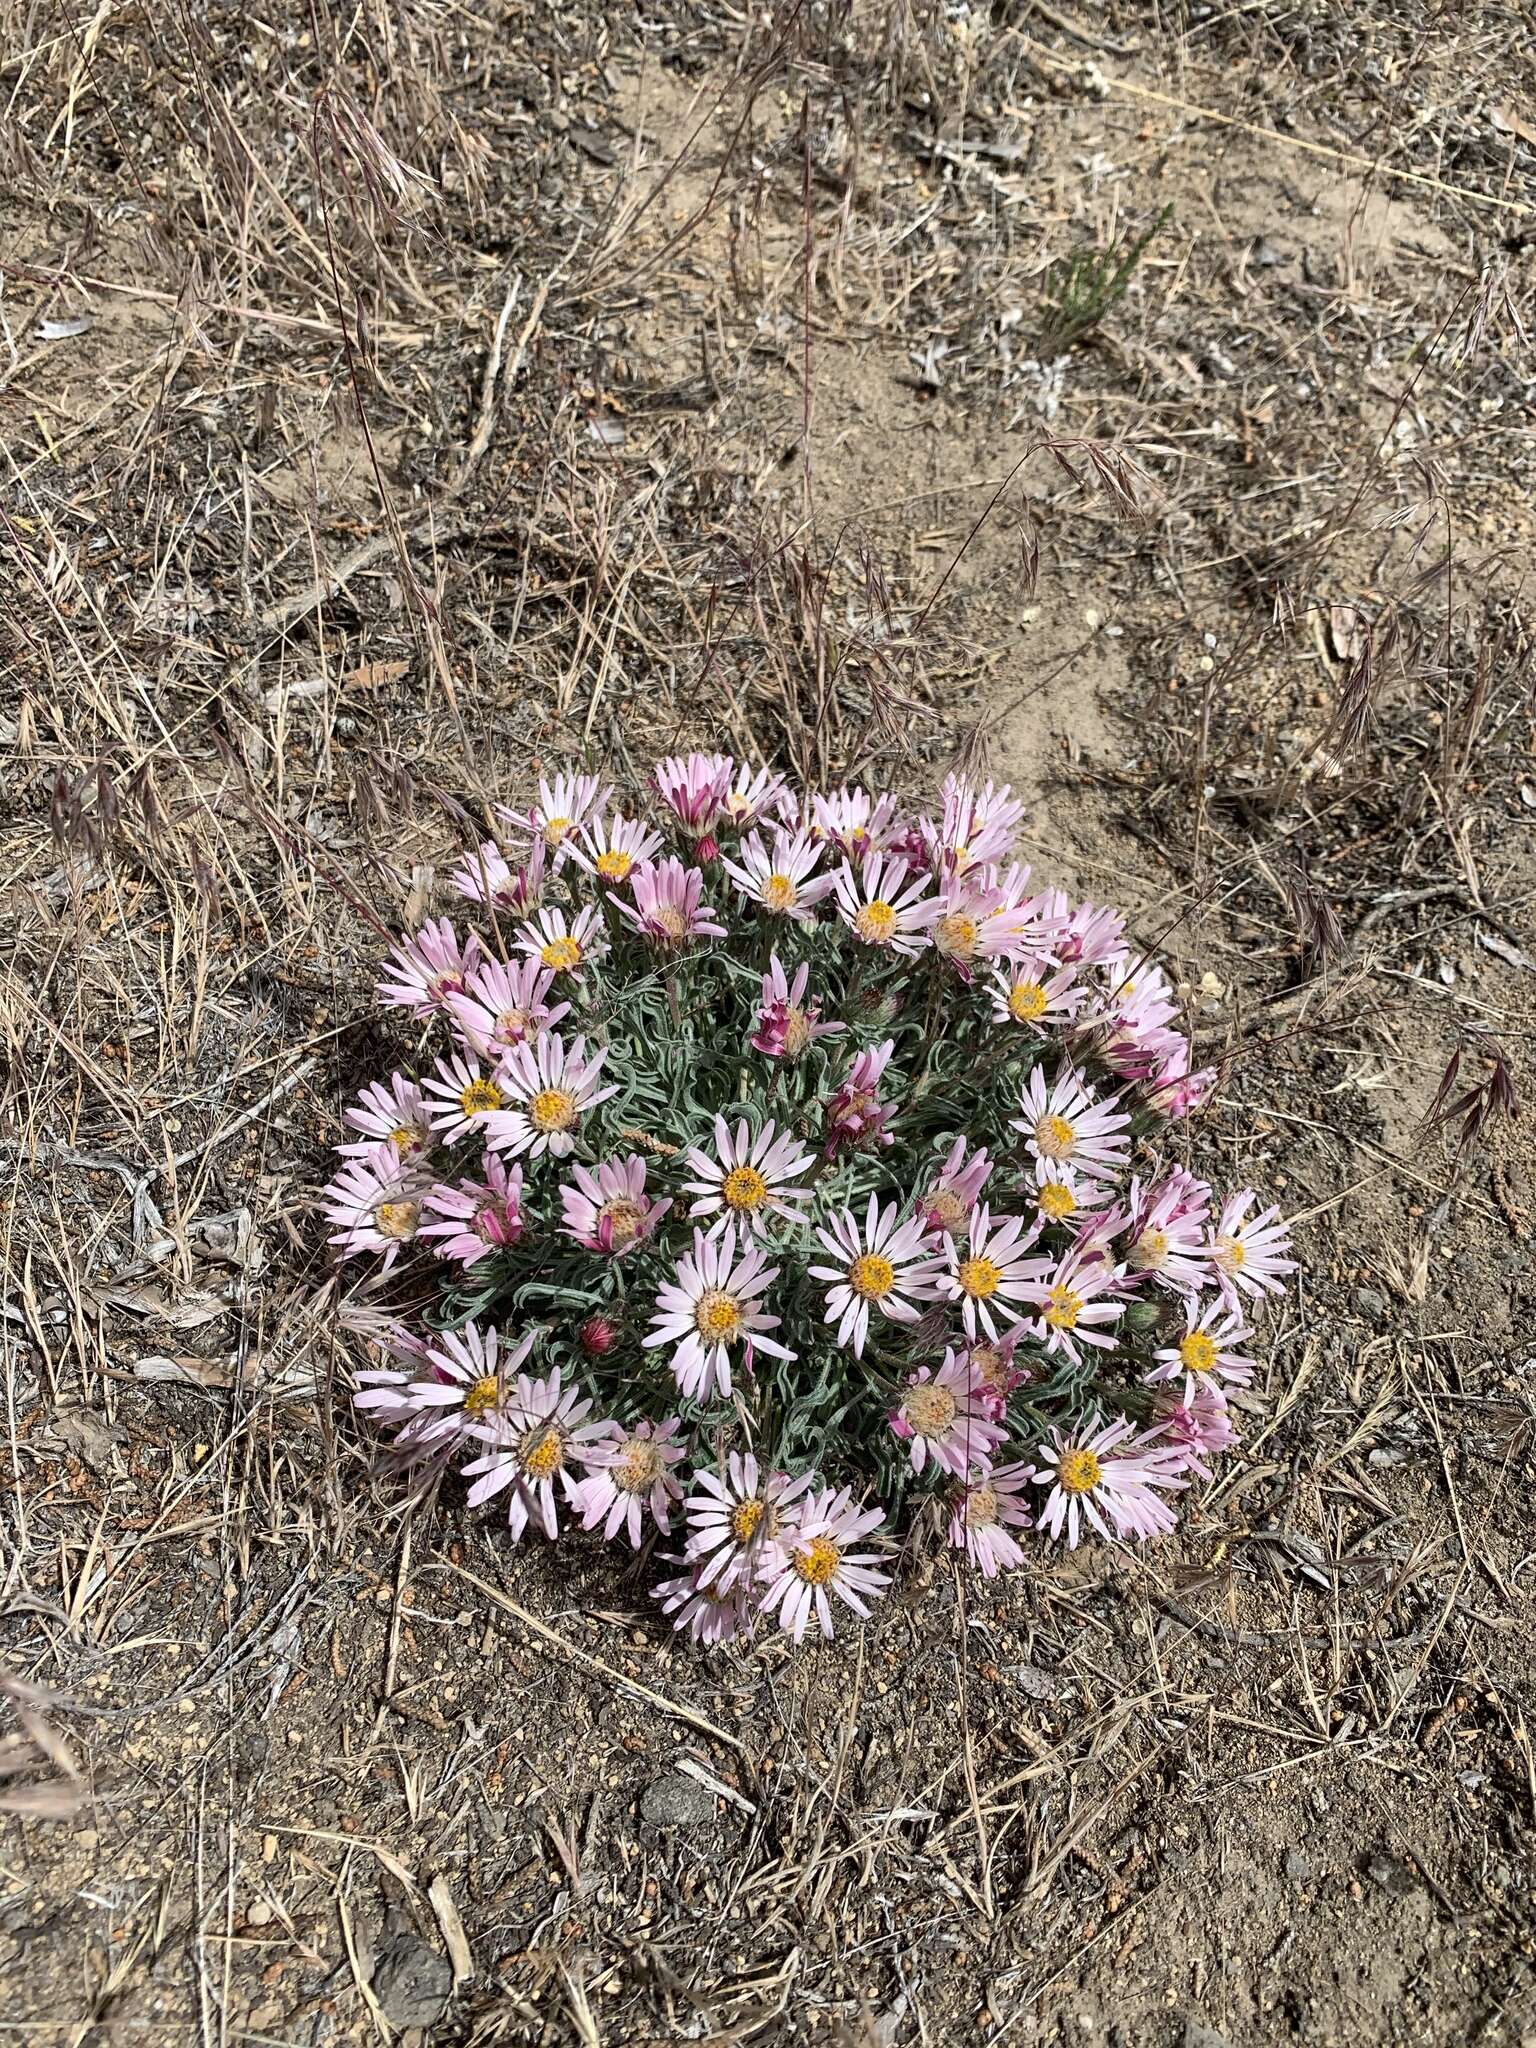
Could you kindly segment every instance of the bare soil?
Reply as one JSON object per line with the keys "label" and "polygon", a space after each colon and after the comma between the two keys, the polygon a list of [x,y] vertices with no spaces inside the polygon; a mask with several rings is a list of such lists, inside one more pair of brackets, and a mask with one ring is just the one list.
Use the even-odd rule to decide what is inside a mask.
{"label": "bare soil", "polygon": [[[1536,1332],[1530,1096],[1536,1081],[1536,727],[1529,620],[1536,31],[1527,12],[1262,0],[1232,8],[877,5],[641,10],[408,0],[322,20],[301,9],[40,13],[0,3],[0,556],[4,556],[1,1336],[7,1479],[0,1648],[12,1727],[0,1766],[0,2033],[28,2043],[1109,2043],[1120,2048],[1536,2044],[1531,1498]],[[370,1004],[386,930],[447,902],[446,871],[541,767],[581,750],[625,781],[670,747],[709,739],[797,771],[928,793],[957,754],[1024,790],[1037,870],[1123,907],[1173,959],[1222,1090],[1193,1139],[1211,1173],[1273,1189],[1299,1220],[1303,1285],[1275,1320],[1243,1451],[1169,1544],[1045,1557],[996,1587],[961,1581],[924,1531],[876,1623],[823,1649],[702,1656],[679,1648],[623,1565],[576,1544],[516,1550],[453,1502],[412,1513],[371,1474],[313,1193],[344,1102],[401,1047]],[[1064,342],[1049,309],[1070,254],[1124,247],[1168,209],[1120,298]]]}

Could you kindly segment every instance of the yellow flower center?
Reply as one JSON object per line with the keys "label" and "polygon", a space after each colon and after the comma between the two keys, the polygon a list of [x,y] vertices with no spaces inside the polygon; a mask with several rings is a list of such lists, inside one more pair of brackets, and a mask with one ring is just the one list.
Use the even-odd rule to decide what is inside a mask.
{"label": "yellow flower center", "polygon": [[1069,1158],[1076,1142],[1076,1134],[1073,1124],[1060,1114],[1046,1114],[1036,1122],[1034,1135],[1038,1151],[1045,1159],[1060,1162]]}
{"label": "yellow flower center", "polygon": [[854,1293],[866,1301],[877,1301],[892,1289],[895,1278],[895,1270],[891,1261],[879,1253],[864,1253],[855,1259],[848,1271],[848,1283]]}
{"label": "yellow flower center", "polygon": [[682,910],[674,903],[658,903],[650,911],[650,920],[670,942],[680,942],[687,934],[687,920]]}
{"label": "yellow flower center", "polygon": [[982,1528],[995,1525],[999,1518],[998,1495],[990,1484],[982,1484],[971,1489],[966,1499],[964,1518],[967,1527]]}
{"label": "yellow flower center", "polygon": [[413,1200],[401,1199],[382,1202],[374,1211],[374,1224],[380,1234],[389,1239],[406,1240],[413,1236],[417,1226],[420,1205]]}
{"label": "yellow flower center", "polygon": [[958,870],[968,867],[970,863],[970,857],[968,845],[962,843],[956,846],[953,851],[953,859]]}
{"label": "yellow flower center", "polygon": [[942,1435],[955,1420],[957,1405],[954,1395],[946,1387],[925,1383],[908,1389],[903,1400],[903,1410],[907,1421],[916,1435],[931,1439]]}
{"label": "yellow flower center", "polygon": [[577,1108],[575,1098],[566,1089],[548,1088],[541,1091],[533,1097],[529,1107],[529,1119],[537,1131],[547,1134],[568,1129],[576,1122]]}
{"label": "yellow flower center", "polygon": [[600,854],[596,859],[595,868],[599,877],[608,882],[622,882],[629,874],[632,864],[632,858],[627,852],[611,849]]}
{"label": "yellow flower center", "polygon": [[563,1446],[559,1430],[551,1426],[541,1432],[524,1446],[521,1461],[523,1469],[527,1476],[537,1481],[550,1479],[561,1467],[563,1460]]}
{"label": "yellow flower center", "polygon": [[661,1475],[663,1468],[662,1456],[652,1441],[637,1437],[628,1440],[619,1459],[610,1469],[614,1485],[618,1490],[638,1494],[649,1492]]}
{"label": "yellow flower center", "polygon": [[423,1142],[423,1133],[417,1126],[401,1125],[389,1133],[389,1141],[398,1153],[403,1155],[418,1149]]}
{"label": "yellow flower center", "polygon": [[740,1333],[742,1320],[740,1310],[734,1297],[722,1290],[710,1289],[700,1297],[695,1310],[695,1325],[698,1332],[706,1341],[713,1343],[728,1343]]}
{"label": "yellow flower center", "polygon": [[737,1212],[752,1213],[762,1206],[768,1195],[767,1183],[761,1173],[751,1165],[737,1165],[724,1176],[721,1196],[728,1207]]}
{"label": "yellow flower center", "polygon": [[558,936],[548,941],[541,949],[540,959],[544,966],[557,972],[574,970],[580,964],[582,956],[580,944],[571,936]]}
{"label": "yellow flower center", "polygon": [[1140,1235],[1132,1248],[1129,1263],[1137,1271],[1158,1271],[1164,1266],[1168,1255],[1169,1243],[1167,1233],[1160,1228],[1151,1225]]}
{"label": "yellow flower center", "polygon": [[956,912],[943,916],[935,929],[935,941],[940,950],[950,956],[968,961],[974,954],[978,928],[974,919],[964,913]]}
{"label": "yellow flower center", "polygon": [[460,1104],[466,1116],[471,1117],[500,1109],[503,1101],[502,1091],[494,1082],[486,1079],[478,1079],[466,1085],[459,1095]]}
{"label": "yellow flower center", "polygon": [[640,1204],[627,1197],[617,1197],[604,1204],[598,1213],[599,1222],[606,1221],[609,1225],[612,1243],[622,1249],[633,1243],[639,1234],[644,1218],[644,1211]]}
{"label": "yellow flower center", "polygon": [[1095,1452],[1086,1447],[1064,1450],[1059,1460],[1057,1477],[1061,1490],[1070,1495],[1081,1495],[1089,1492],[1099,1484],[1102,1474],[1101,1462]]}
{"label": "yellow flower center", "polygon": [[563,816],[556,816],[547,820],[542,831],[546,845],[552,850],[559,846],[570,829],[573,820]]}
{"label": "yellow flower center", "polygon": [[1009,993],[1007,1005],[1010,1016],[1017,1022],[1026,1023],[1038,1020],[1045,1012],[1048,1006],[1048,999],[1044,988],[1037,982],[1021,982],[1013,985]]}
{"label": "yellow flower center", "polygon": [[961,1262],[956,1276],[962,1291],[973,1299],[986,1300],[996,1293],[1002,1277],[1001,1269],[995,1262],[984,1256],[973,1256]]}
{"label": "yellow flower center", "polygon": [[1229,1236],[1219,1236],[1214,1247],[1214,1259],[1219,1269],[1229,1276],[1234,1275],[1244,1267],[1246,1260],[1246,1248],[1237,1238]]}
{"label": "yellow flower center", "polygon": [[953,1186],[942,1185],[933,1189],[926,1200],[930,1218],[936,1220],[938,1226],[952,1235],[966,1218],[967,1210],[964,1199]]}
{"label": "yellow flower center", "polygon": [[1061,1221],[1073,1214],[1078,1205],[1071,1188],[1064,1183],[1051,1181],[1044,1184],[1038,1192],[1038,1207],[1052,1221]]}
{"label": "yellow flower center", "polygon": [[789,1057],[796,1057],[803,1052],[811,1040],[810,1022],[805,1011],[797,1006],[787,1003],[785,1012],[784,1035],[784,1050]]}
{"label": "yellow flower center", "polygon": [[861,907],[855,917],[853,927],[858,937],[870,944],[883,944],[889,939],[896,925],[896,912],[890,904],[881,899],[876,899]]}
{"label": "yellow flower center", "polygon": [[486,1376],[475,1381],[465,1394],[463,1405],[465,1413],[472,1418],[479,1418],[497,1406],[500,1398],[500,1384],[495,1376]]}
{"label": "yellow flower center", "polygon": [[786,874],[775,872],[766,877],[761,887],[761,898],[764,905],[770,911],[782,913],[792,910],[796,905],[798,893],[793,879]]}
{"label": "yellow flower center", "polygon": [[1182,1339],[1179,1345],[1179,1351],[1182,1362],[1189,1371],[1198,1373],[1209,1372],[1216,1362],[1218,1354],[1217,1346],[1210,1336],[1202,1332],[1193,1332]]}
{"label": "yellow flower center", "polygon": [[746,1544],[755,1536],[764,1519],[765,1505],[761,1500],[754,1498],[739,1502],[729,1518],[729,1528],[732,1536],[739,1544]]}
{"label": "yellow flower center", "polygon": [[817,1536],[794,1554],[793,1567],[797,1575],[805,1582],[816,1587],[825,1586],[836,1574],[841,1558],[840,1550],[833,1540],[825,1536]]}
{"label": "yellow flower center", "polygon": [[1083,1298],[1069,1287],[1059,1283],[1051,1288],[1043,1319],[1050,1328],[1070,1330],[1075,1328],[1084,1305]]}

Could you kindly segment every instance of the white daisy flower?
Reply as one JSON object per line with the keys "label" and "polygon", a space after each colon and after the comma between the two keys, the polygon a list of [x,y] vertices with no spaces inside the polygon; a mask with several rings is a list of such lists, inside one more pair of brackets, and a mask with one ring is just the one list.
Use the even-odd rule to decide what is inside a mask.
{"label": "white daisy flower", "polygon": [[801,1149],[799,1140],[769,1121],[754,1137],[745,1118],[739,1121],[733,1135],[722,1115],[714,1119],[715,1155],[691,1147],[686,1164],[699,1178],[682,1183],[685,1191],[699,1196],[689,1211],[693,1217],[716,1216],[720,1224],[733,1221],[752,1234],[764,1228],[770,1216],[793,1218],[801,1212],[796,1206],[810,1200],[811,1189],[794,1184],[814,1163],[814,1154]]}
{"label": "white daisy flower", "polygon": [[931,1246],[925,1214],[902,1220],[900,1205],[893,1201],[882,1212],[877,1195],[872,1192],[862,1225],[853,1210],[845,1208],[816,1234],[835,1264],[809,1266],[809,1275],[834,1283],[827,1290],[826,1322],[837,1324],[837,1342],[861,1356],[867,1339],[872,1310],[897,1323],[910,1324],[920,1319],[919,1303],[936,1299],[942,1262]]}
{"label": "white daisy flower", "polygon": [[835,877],[830,874],[814,875],[823,851],[806,833],[792,834],[782,829],[774,833],[771,851],[759,833],[754,831],[741,843],[738,860],[720,859],[723,869],[743,896],[773,917],[786,917],[798,923],[814,922],[814,906],[835,887]]}
{"label": "white daisy flower", "polygon": [[568,1048],[559,1033],[545,1033],[533,1044],[523,1043],[508,1051],[497,1074],[506,1105],[484,1118],[487,1145],[491,1150],[513,1154],[566,1156],[574,1149],[581,1117],[617,1092],[617,1084],[599,1086],[605,1049],[588,1056],[585,1039],[579,1036]]}
{"label": "white daisy flower", "polygon": [[1129,1155],[1131,1115],[1116,1108],[1117,1096],[1102,1101],[1087,1088],[1077,1070],[1065,1063],[1049,1085],[1040,1066],[1034,1067],[1020,1096],[1024,1117],[1012,1121],[1011,1127],[1025,1137],[1027,1150],[1036,1162],[1037,1179],[1044,1179],[1052,1168],[1069,1164],[1083,1180],[1113,1180],[1125,1168]]}
{"label": "white daisy flower", "polygon": [[999,1336],[997,1314],[1002,1311],[1008,1323],[1018,1322],[1021,1311],[1012,1305],[1027,1300],[1029,1286],[1052,1265],[1050,1258],[1027,1255],[1038,1233],[1039,1224],[1016,1216],[1000,1216],[994,1222],[988,1205],[980,1204],[972,1211],[965,1239],[948,1242],[947,1268],[940,1283],[941,1294],[960,1304],[966,1332],[974,1342],[981,1333],[994,1340]]}
{"label": "white daisy flower", "polygon": [[870,854],[857,873],[849,862],[836,873],[834,885],[842,918],[858,939],[873,948],[910,956],[919,953],[929,942],[929,928],[938,913],[937,901],[928,894],[930,877],[920,873],[914,875],[902,858]]}
{"label": "white daisy flower", "polygon": [[763,1252],[749,1243],[738,1256],[736,1226],[730,1224],[710,1238],[695,1230],[693,1250],[678,1260],[674,1279],[658,1289],[652,1327],[644,1339],[645,1348],[672,1345],[671,1366],[682,1393],[703,1402],[732,1392],[731,1346],[740,1343],[749,1369],[755,1349],[788,1361],[796,1356],[791,1350],[763,1333],[778,1327],[781,1319],[763,1312],[763,1296],[780,1269],[767,1266]]}

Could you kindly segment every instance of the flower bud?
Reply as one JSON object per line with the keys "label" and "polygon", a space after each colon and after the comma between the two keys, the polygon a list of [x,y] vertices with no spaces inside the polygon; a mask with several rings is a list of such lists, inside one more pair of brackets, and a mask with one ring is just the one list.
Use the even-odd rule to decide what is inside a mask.
{"label": "flower bud", "polygon": [[719,855],[718,841],[710,834],[706,833],[695,842],[695,856],[697,864],[702,867],[712,863]]}
{"label": "flower bud", "polygon": [[579,1328],[577,1335],[579,1346],[589,1358],[603,1358],[614,1349],[618,1342],[619,1334],[614,1324],[606,1316],[595,1314],[585,1320]]}

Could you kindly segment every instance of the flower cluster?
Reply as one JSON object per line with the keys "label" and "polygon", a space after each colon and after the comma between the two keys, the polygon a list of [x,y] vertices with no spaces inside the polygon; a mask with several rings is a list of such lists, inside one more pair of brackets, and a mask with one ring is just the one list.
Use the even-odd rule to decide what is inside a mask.
{"label": "flower cluster", "polygon": [[1172,986],[1111,909],[1035,887],[1014,846],[1022,809],[1007,789],[949,778],[938,815],[913,816],[859,788],[802,798],[778,775],[698,752],[659,764],[650,816],[631,817],[594,776],[560,774],[455,872],[455,889],[481,912],[476,931],[432,920],[394,948],[378,998],[439,1038],[422,1073],[372,1083],[352,1108],[325,1210],[339,1254],[364,1261],[385,1360],[361,1374],[357,1397],[403,1468],[461,1472],[472,1504],[501,1503],[512,1539],[575,1523],[668,1561],[655,1595],[676,1626],[711,1644],[763,1626],[831,1634],[838,1608],[860,1616],[888,1584],[891,1531],[926,1500],[951,1544],[987,1577],[1020,1567],[1033,1543],[1150,1539],[1175,1525],[1175,1501],[1239,1440],[1232,1393],[1253,1379],[1251,1321],[1294,1269],[1284,1222],[1248,1188],[1220,1195],[1173,1157],[1171,1141],[1213,1082],[1194,1066]]}

